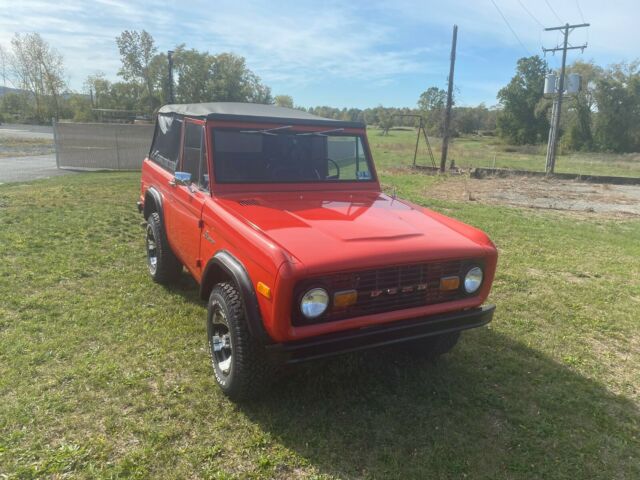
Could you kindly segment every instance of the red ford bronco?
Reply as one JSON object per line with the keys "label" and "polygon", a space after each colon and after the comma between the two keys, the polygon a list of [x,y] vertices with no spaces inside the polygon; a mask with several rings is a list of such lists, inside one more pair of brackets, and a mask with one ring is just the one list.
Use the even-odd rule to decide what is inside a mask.
{"label": "red ford bronco", "polygon": [[222,390],[234,400],[254,396],[273,376],[279,366],[372,347],[403,342],[417,352],[432,358],[452,350],[462,330],[483,326],[491,320],[495,306],[483,304],[489,293],[497,264],[497,250],[485,233],[439,213],[381,193],[363,123],[325,119],[302,111],[266,105],[233,103],[166,105],[159,110],[152,146],[143,164],[139,208],[146,221],[146,248],[149,274],[157,282],[168,283],[178,278],[184,266],[200,285],[201,299],[208,299],[207,330],[215,378]]}

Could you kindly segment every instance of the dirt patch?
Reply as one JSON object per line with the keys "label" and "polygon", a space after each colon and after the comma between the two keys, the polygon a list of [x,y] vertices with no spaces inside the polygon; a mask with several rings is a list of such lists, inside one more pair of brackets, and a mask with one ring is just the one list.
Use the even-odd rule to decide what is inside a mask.
{"label": "dirt patch", "polygon": [[432,198],[459,201],[471,201],[489,204],[498,204],[540,209],[549,209],[607,216],[640,216],[640,186],[599,184],[553,179],[514,176],[503,178],[492,177],[481,179],[475,179],[467,177],[453,177],[444,182],[438,183],[428,188],[428,196]]}

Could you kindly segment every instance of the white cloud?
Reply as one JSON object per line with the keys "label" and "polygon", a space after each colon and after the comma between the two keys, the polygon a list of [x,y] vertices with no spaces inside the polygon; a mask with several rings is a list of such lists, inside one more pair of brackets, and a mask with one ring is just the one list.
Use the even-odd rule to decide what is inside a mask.
{"label": "white cloud", "polygon": [[249,62],[267,80],[275,79],[296,82],[309,82],[323,76],[377,80],[390,78],[399,74],[421,72],[426,68],[425,54],[428,48],[408,48],[394,44],[395,29],[380,21],[364,21],[360,12],[352,6],[337,3],[307,4],[306,8],[281,4],[276,7],[262,2],[247,2],[240,15],[237,9],[227,4],[218,5],[214,12],[192,24],[197,30],[209,32],[204,48],[213,45],[216,50],[231,50],[246,56]]}
{"label": "white cloud", "polygon": [[[294,0],[271,2],[265,0],[172,2],[123,0],[70,0],[54,3],[41,0],[24,0],[8,5],[10,0],[0,0],[0,44],[7,45],[14,32],[38,32],[64,55],[72,87],[78,89],[88,74],[101,70],[114,79],[120,63],[114,37],[125,29],[146,29],[154,36],[160,50],[167,50],[180,43],[210,52],[231,51],[246,56],[249,67],[279,91],[348,80],[381,89],[390,87],[400,88],[409,77],[436,75],[446,78],[450,27],[454,22],[460,26],[459,60],[462,68],[466,62],[487,65],[477,75],[476,91],[483,91],[504,81],[504,73],[493,73],[494,68],[511,70],[514,62],[503,55],[506,50],[515,58],[525,53],[489,0],[450,0],[446,2],[417,0],[373,0],[359,2]],[[640,31],[635,25],[640,16],[640,4],[635,0],[615,0],[605,5],[595,0],[578,0],[586,20],[593,24],[588,33],[589,47],[583,57],[605,64],[634,58],[639,55]],[[559,22],[544,2],[539,0],[495,0],[529,52],[539,53],[541,45],[554,46],[558,34],[544,33],[521,4],[544,25],[555,25]],[[549,0],[562,21],[582,22],[575,0]],[[587,40],[587,30],[579,30],[570,37],[577,44]],[[461,85],[471,83],[474,79],[460,77]],[[570,58],[580,58],[575,51]],[[550,58],[552,66],[559,60]]]}
{"label": "white cloud", "polygon": [[[576,30],[570,37],[572,43],[581,44],[588,41],[587,57],[594,56],[605,62],[636,58],[639,54],[640,30],[636,27],[640,16],[640,3],[636,0],[614,0],[604,4],[599,0],[549,0],[553,12],[543,0],[494,0],[527,49],[534,53],[540,53],[543,45],[548,47],[555,46],[559,34],[543,31],[536,19],[546,27],[558,26],[566,22],[574,24],[586,22],[591,24],[591,28]],[[518,41],[511,32],[490,0],[449,0],[430,7],[420,0],[397,0],[391,3],[380,4],[380,8],[400,21],[428,25],[449,25],[458,24],[460,28],[482,44],[471,42],[475,46],[509,45],[523,53]],[[554,10],[563,22],[557,21]]]}

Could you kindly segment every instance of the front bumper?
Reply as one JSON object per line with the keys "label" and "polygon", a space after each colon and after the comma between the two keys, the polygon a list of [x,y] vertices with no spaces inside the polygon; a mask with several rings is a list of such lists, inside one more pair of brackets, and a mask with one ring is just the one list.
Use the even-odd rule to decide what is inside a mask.
{"label": "front bumper", "polygon": [[294,364],[345,353],[408,341],[436,335],[466,330],[483,326],[491,321],[495,310],[495,305],[486,305],[477,308],[383,325],[379,325],[325,335],[305,340],[268,345],[265,347],[278,363]]}

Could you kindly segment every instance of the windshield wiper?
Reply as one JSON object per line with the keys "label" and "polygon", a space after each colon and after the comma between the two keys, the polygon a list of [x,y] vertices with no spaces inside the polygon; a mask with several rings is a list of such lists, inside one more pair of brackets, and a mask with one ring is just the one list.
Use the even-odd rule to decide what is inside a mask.
{"label": "windshield wiper", "polygon": [[272,132],[292,128],[292,126],[288,125],[290,126],[284,126],[267,129],[261,130],[248,130],[242,131],[239,133],[243,133],[256,134],[254,133],[269,135],[277,135],[274,133],[270,133]]}
{"label": "windshield wiper", "polygon": [[306,136],[311,135],[328,136],[325,134],[331,133],[344,131],[344,128],[337,128],[339,129],[334,129],[322,131],[313,132],[299,133],[295,135],[297,136]]}

